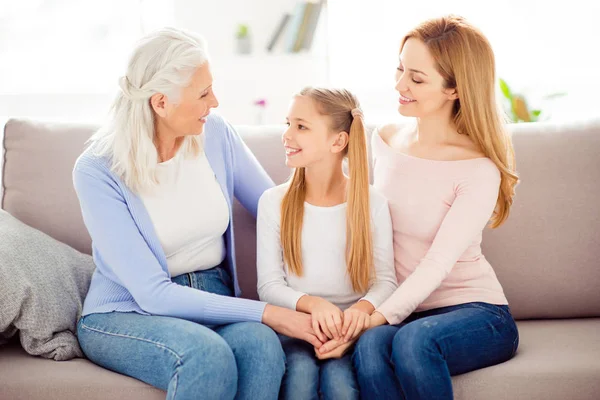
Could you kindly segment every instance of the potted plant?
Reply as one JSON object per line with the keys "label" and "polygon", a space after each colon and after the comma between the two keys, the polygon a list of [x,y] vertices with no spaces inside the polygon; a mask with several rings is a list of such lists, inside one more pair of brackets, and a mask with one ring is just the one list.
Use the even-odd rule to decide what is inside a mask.
{"label": "potted plant", "polygon": [[250,54],[252,50],[251,44],[251,40],[249,32],[249,27],[245,24],[239,24],[236,34],[236,38],[237,50],[238,54]]}
{"label": "potted plant", "polygon": [[[510,121],[515,123],[522,122],[535,122],[541,120],[541,118],[547,119],[550,115],[546,114],[544,115],[541,109],[530,109],[527,100],[523,94],[512,92],[505,80],[499,78],[499,83],[502,95],[504,96],[505,102],[505,108],[510,119]],[[565,95],[565,93],[555,93],[543,97],[546,100],[557,98]]]}

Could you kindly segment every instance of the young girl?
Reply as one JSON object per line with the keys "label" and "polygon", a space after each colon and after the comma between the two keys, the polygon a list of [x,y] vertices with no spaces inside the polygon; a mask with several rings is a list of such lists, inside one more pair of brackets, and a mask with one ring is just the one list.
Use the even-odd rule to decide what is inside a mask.
{"label": "young girl", "polygon": [[[367,150],[363,119],[357,99],[346,90],[307,88],[294,97],[287,120],[288,127],[283,136],[287,165],[295,170],[290,182],[266,191],[259,201],[257,265],[258,271],[258,293],[262,301],[311,314],[313,330],[320,341],[328,344],[329,353],[321,353],[305,341],[280,336],[287,359],[287,371],[282,383],[281,397],[287,399],[311,399],[315,398],[358,399],[358,387],[349,354],[344,355],[335,348],[356,339],[368,326],[369,316],[396,288],[394,268],[391,220],[387,200],[369,186]],[[348,158],[349,178],[343,174],[343,160]]]}
{"label": "young girl", "polygon": [[408,130],[391,124],[373,134],[374,184],[389,199],[394,229],[396,273],[401,283],[395,293],[378,308],[371,318],[371,326],[386,325],[370,329],[359,339],[354,356],[362,397],[366,399],[453,399],[451,376],[504,362],[514,355],[518,345],[518,332],[501,285],[481,250],[482,231],[490,219],[492,228],[501,225],[508,217],[518,179],[515,171],[512,144],[503,127],[495,101],[495,85],[494,55],[489,43],[482,33],[461,17],[448,16],[424,22],[406,35],[401,46],[396,81],[400,115],[416,118],[416,125]]}

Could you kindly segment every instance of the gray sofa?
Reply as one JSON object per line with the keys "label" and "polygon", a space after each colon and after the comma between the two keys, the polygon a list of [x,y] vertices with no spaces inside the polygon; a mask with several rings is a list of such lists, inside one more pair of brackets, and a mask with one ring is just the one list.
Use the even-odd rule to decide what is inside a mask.
{"label": "gray sofa", "polygon": [[[456,399],[487,400],[514,399],[600,399],[600,196],[600,119],[570,124],[541,123],[512,125],[521,179],[510,220],[498,230],[485,232],[484,253],[494,267],[507,295],[520,330],[520,346],[515,358],[504,364],[453,377]],[[71,181],[71,171],[75,160],[95,126],[11,119],[5,125],[2,207],[20,220],[83,252],[90,253],[90,239],[84,227]],[[84,359],[59,362],[29,356],[15,343],[0,347],[0,399],[164,399],[165,393],[136,380],[101,368]],[[281,183],[288,175],[279,138],[282,126],[238,127],[238,131],[276,182]],[[253,219],[237,203],[235,213],[240,278],[246,297],[255,298],[255,233]]]}

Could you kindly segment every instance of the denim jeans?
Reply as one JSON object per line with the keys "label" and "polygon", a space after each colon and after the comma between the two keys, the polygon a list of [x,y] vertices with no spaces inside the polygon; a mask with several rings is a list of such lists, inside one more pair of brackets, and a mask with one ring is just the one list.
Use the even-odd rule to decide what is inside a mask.
{"label": "denim jeans", "polygon": [[358,341],[353,356],[353,362],[356,369],[362,399],[453,400],[451,376],[502,363],[513,357],[518,347],[519,337],[517,327],[508,307],[478,302],[474,302],[414,313],[403,323],[395,326],[380,326],[366,331]]}
{"label": "denim jeans", "polygon": [[279,335],[286,357],[287,365],[280,392],[280,399],[287,400],[337,399],[350,400],[359,398],[358,385],[351,359],[351,350],[343,357],[339,359],[328,359],[322,361],[316,358],[314,347],[305,341],[288,337],[283,335]]}
{"label": "denim jeans", "polygon": [[[181,400],[188,399],[276,399],[285,369],[285,357],[279,339],[273,330],[261,323],[249,322],[210,327],[178,318],[142,315],[132,312],[112,312],[91,314],[81,318],[78,324],[78,338],[85,355],[93,362],[103,367],[138,379],[167,392],[167,399]],[[220,266],[208,270],[177,276],[172,279],[175,283],[223,295],[232,295],[231,279],[226,269]]]}

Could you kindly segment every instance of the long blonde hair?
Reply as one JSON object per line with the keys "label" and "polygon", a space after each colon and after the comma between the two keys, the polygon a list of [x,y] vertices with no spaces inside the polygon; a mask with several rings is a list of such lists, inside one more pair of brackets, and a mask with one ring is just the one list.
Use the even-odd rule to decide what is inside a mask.
{"label": "long blonde hair", "polygon": [[[363,292],[368,289],[373,269],[373,257],[371,223],[369,200],[369,177],[366,138],[363,118],[358,101],[354,95],[346,90],[306,87],[297,96],[306,96],[314,101],[319,112],[328,118],[331,132],[348,132],[349,138],[345,153],[348,159],[349,175],[349,185],[347,197],[347,271],[355,292]],[[306,191],[305,168],[296,168],[281,205],[281,241],[284,258],[291,273],[301,277],[303,272],[301,252],[301,239]]]}
{"label": "long blonde hair", "polygon": [[[155,135],[155,118],[149,98],[156,93],[165,94],[171,102],[178,104],[182,89],[188,85],[195,70],[209,60],[206,43],[202,37],[194,33],[174,28],[164,28],[153,32],[142,38],[135,47],[129,60],[126,74],[119,79],[120,90],[117,95],[112,106],[110,120],[89,139],[95,155],[109,159],[111,170],[134,192],[141,192],[152,189],[157,183],[156,171],[158,162],[158,153],[154,143]],[[187,136],[179,149],[185,157],[200,153],[202,146],[202,139],[197,136]]]}
{"label": "long blonde hair", "polygon": [[449,15],[443,17],[427,20],[409,32],[402,40],[401,49],[409,38],[416,38],[425,43],[436,62],[438,71],[444,79],[446,88],[456,88],[458,96],[453,109],[453,119],[458,132],[469,136],[496,165],[501,175],[500,191],[490,226],[494,228],[499,226],[508,218],[518,180],[516,170],[514,151],[511,139],[505,128],[503,119],[496,97],[496,87],[495,58],[490,43],[481,31],[459,16]]}

